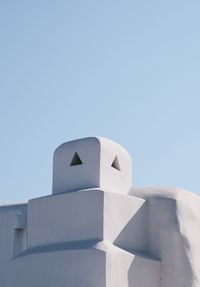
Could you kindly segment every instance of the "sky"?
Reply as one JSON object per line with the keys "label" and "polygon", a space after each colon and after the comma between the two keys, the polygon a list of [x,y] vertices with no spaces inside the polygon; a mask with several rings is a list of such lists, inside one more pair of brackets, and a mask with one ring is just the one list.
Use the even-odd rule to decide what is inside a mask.
{"label": "sky", "polygon": [[183,0],[140,0],[103,0],[99,1],[81,0],[66,1],[28,0],[0,0],[0,159],[1,163],[0,174],[0,202],[19,202],[52,193],[52,161],[53,153],[57,146],[64,142],[83,137],[94,136],[104,136],[117,142],[127,149],[133,160],[133,186],[138,187],[150,186],[167,187],[180,187],[200,194],[200,134],[199,130],[200,116],[200,39],[199,35],[200,25],[200,2],[196,0],[187,1]]}

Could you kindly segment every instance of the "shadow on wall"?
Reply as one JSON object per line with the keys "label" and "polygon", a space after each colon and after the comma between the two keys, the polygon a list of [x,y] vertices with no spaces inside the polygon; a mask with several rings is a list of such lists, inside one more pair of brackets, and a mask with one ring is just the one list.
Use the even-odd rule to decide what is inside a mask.
{"label": "shadow on wall", "polygon": [[124,227],[114,241],[113,244],[118,247],[126,250],[130,250],[138,252],[147,252],[148,242],[148,233],[146,215],[146,208],[147,206],[145,201],[144,204],[134,213],[132,217]]}
{"label": "shadow on wall", "polygon": [[145,286],[154,287],[161,287],[161,262],[152,257],[149,253],[148,247],[148,236],[149,234],[147,222],[147,202],[145,201],[138,210],[137,209],[131,218],[124,227],[114,241],[113,244],[122,249],[130,253],[133,257],[132,262],[128,270],[127,274],[128,286],[131,287]]}
{"label": "shadow on wall", "polygon": [[140,257],[136,256],[133,260],[129,268],[128,273],[128,286],[131,287],[145,286],[152,287],[161,287],[161,263],[158,261],[151,260],[141,256]]}

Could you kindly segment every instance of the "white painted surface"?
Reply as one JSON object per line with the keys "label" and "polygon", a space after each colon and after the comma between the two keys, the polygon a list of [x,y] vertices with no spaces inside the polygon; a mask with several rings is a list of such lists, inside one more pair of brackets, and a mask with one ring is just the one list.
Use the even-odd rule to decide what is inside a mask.
{"label": "white painted surface", "polygon": [[[132,186],[132,163],[131,158],[127,151],[118,144],[110,140],[104,138],[100,138],[101,155],[100,160],[100,188],[103,190],[109,190],[113,192],[118,193],[127,194]],[[120,170],[112,167],[112,164],[116,157],[117,157],[120,169]]]}
{"label": "white painted surface", "polygon": [[156,287],[161,286],[161,264],[159,261],[140,255],[139,256],[126,252],[122,252],[118,251],[107,252],[107,260],[106,264],[107,272],[107,286],[112,287],[110,286],[122,287],[120,286],[127,287],[149,287],[147,286]]}
{"label": "white painted surface", "polygon": [[53,287],[57,286],[61,287],[72,286],[77,286],[90,287],[95,286],[100,287],[105,286],[105,266],[106,256],[104,252],[94,249],[85,249],[81,250],[77,249],[73,250],[60,250],[58,251],[54,249],[47,252],[36,252],[19,257],[12,261],[4,265],[0,271],[1,281],[1,287],[8,287],[14,286],[25,287]]}
{"label": "white painted surface", "polygon": [[28,206],[28,246],[31,247],[60,242],[66,242],[86,240],[103,240],[103,192],[94,190],[92,191],[86,191],[66,193],[30,200]]}
{"label": "white painted surface", "polygon": [[147,203],[148,241],[148,252],[162,261],[163,270],[162,271],[162,286],[167,287],[179,286],[186,287],[200,287],[200,269],[199,265],[200,251],[200,197],[197,195],[187,191],[179,189],[168,189],[144,188],[130,191],[132,195],[145,199]]}
{"label": "white painted surface", "polygon": [[[69,142],[63,144],[56,149],[54,153],[53,166],[53,194],[65,192],[73,190],[77,190],[87,188],[99,187],[100,183],[100,142],[98,138],[83,138],[85,139],[76,140]],[[77,152],[83,164],[71,166],[70,165],[75,154]]]}
{"label": "white painted surface", "polygon": [[126,249],[130,249],[136,251],[145,251],[147,247],[146,218],[146,207],[145,200],[129,196],[125,196],[121,194],[117,194],[108,192],[104,192],[104,240],[108,241],[121,248]]}
{"label": "white painted surface", "polygon": [[[126,194],[132,186],[132,172],[131,159],[129,155],[121,146],[110,140],[103,138],[92,137],[72,141],[63,144],[57,148],[54,154],[53,175],[53,194],[55,194],[75,190],[91,188],[99,188],[105,190],[110,190],[113,192],[124,193]],[[78,154],[81,164],[71,165],[75,154]],[[113,162],[116,157],[120,168],[120,171],[112,166]]]}
{"label": "white painted surface", "polygon": [[123,148],[109,140],[100,138],[87,138],[61,145],[54,153],[53,195],[30,200],[27,204],[5,205],[0,207],[0,287],[7,287],[65,287],[170,287],[200,287],[200,197],[184,190],[147,188],[130,190],[131,182],[131,158]]}
{"label": "white painted surface", "polygon": [[[21,252],[25,248],[24,243],[26,240],[26,234],[24,233],[22,238],[17,237],[16,231],[18,219],[18,213],[22,211],[26,210],[26,204],[18,204],[16,205],[0,206],[0,271],[2,267],[2,266],[12,258],[16,252],[14,248],[18,246],[14,245],[20,240],[21,242],[22,248]],[[2,286],[1,281],[0,282],[0,286]]]}

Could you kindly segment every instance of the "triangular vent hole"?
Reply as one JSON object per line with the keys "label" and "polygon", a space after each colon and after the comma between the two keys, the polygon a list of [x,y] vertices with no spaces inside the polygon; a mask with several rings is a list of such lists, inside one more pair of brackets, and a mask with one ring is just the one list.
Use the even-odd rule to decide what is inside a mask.
{"label": "triangular vent hole", "polygon": [[70,166],[72,166],[81,165],[82,163],[82,162],[77,152],[76,151],[72,159]]}
{"label": "triangular vent hole", "polygon": [[118,157],[116,156],[111,166],[119,171],[121,171],[119,163]]}

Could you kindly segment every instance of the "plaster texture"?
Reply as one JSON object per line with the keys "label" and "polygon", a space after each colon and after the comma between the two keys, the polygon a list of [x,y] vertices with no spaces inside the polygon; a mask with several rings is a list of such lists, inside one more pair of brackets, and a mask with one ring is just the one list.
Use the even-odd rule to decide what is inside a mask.
{"label": "plaster texture", "polygon": [[[53,194],[88,188],[95,188],[108,189],[117,192],[126,194],[132,185],[132,168],[130,155],[121,146],[110,140],[103,138],[90,137],[65,143],[59,146],[54,153],[53,168]],[[113,163],[115,167],[112,167]]]}
{"label": "plaster texture", "polygon": [[131,160],[127,152],[117,144],[103,138],[86,138],[63,144],[54,152],[53,183],[53,195],[32,199],[27,203],[10,205],[6,204],[0,206],[0,287],[7,287],[53,287],[57,286],[62,287],[160,287],[200,287],[200,272],[199,267],[200,245],[200,197],[190,192],[179,189],[142,188],[138,189],[131,188]]}
{"label": "plaster texture", "polygon": [[197,195],[181,189],[173,188],[166,189],[150,188],[142,188],[144,189],[131,190],[130,194],[145,199],[147,206],[148,221],[147,225],[148,229],[148,248],[147,252],[151,254],[162,261],[163,270],[162,279],[162,286],[168,287],[175,286],[200,286],[200,264],[199,266],[200,251],[200,197]]}

